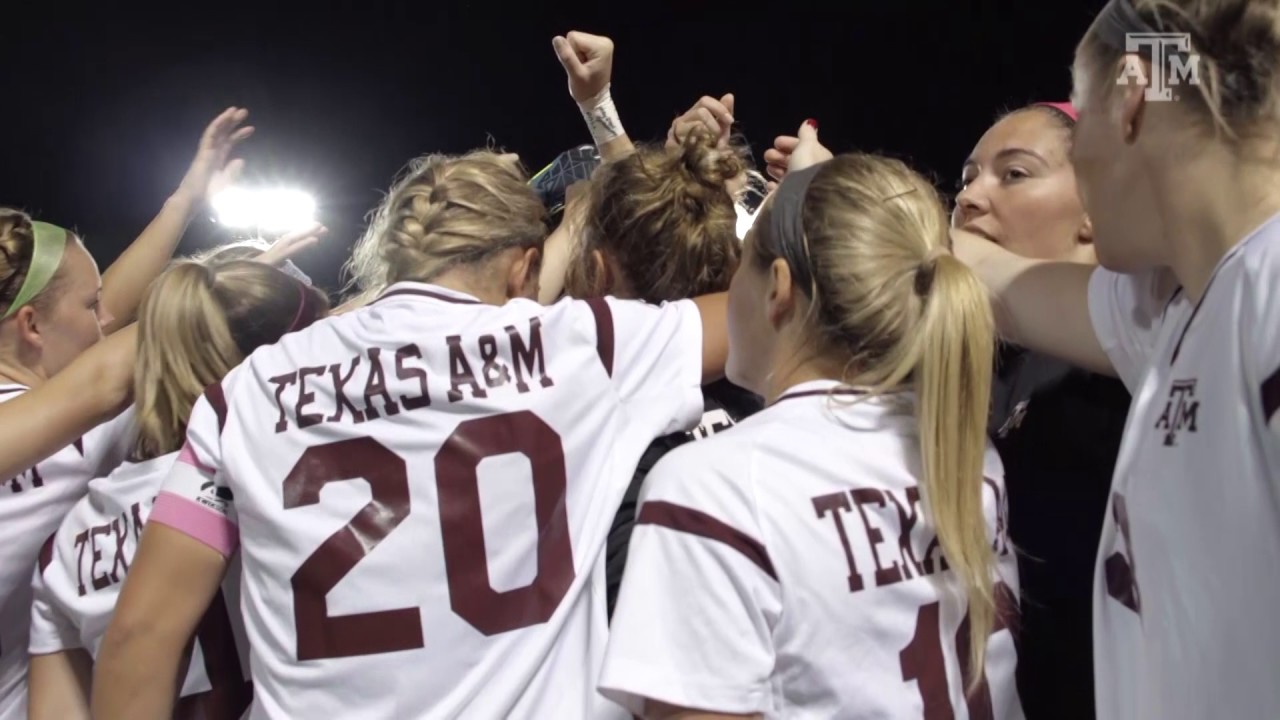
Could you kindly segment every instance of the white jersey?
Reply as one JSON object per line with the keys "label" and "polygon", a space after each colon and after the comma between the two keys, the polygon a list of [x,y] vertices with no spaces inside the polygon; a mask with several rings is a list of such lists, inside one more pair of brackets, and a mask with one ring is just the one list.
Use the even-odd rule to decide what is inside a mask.
{"label": "white jersey", "polygon": [[[34,656],[81,648],[96,658],[155,499],[179,454],[174,453],[143,462],[124,464],[108,476],[91,481],[87,495],[78,501],[42,550],[33,583],[34,602],[31,613],[30,653]],[[174,717],[203,717],[209,720],[238,719],[250,704],[247,646],[239,613],[238,576],[231,572],[199,626],[189,668],[179,696],[185,698]]]}
{"label": "white jersey", "polygon": [[[7,480],[0,480],[0,720],[26,719],[26,681],[29,662],[27,651],[31,609],[31,579],[41,547],[58,527],[72,505],[84,494],[91,479],[108,473],[123,461],[133,440],[133,411],[129,410],[109,422],[99,426],[68,446],[27,470]],[[27,390],[23,385],[0,385],[0,402],[11,400]]]}
{"label": "white jersey", "polygon": [[1280,597],[1280,385],[1280,223],[1277,216],[1222,258],[1198,307],[1180,291],[1160,297],[1154,275],[1120,275],[1099,269],[1092,276],[1088,298],[1095,332],[1133,396],[1096,564],[1094,614],[1096,693],[1099,719],[1280,718],[1280,626],[1274,618]]}
{"label": "white jersey", "polygon": [[324,320],[259,350],[199,400],[190,418],[187,445],[151,516],[230,555],[238,543],[243,564],[243,605],[251,649],[255,718],[626,717],[593,689],[606,641],[604,554],[607,532],[643,449],[657,436],[691,428],[701,416],[701,319],[690,300],[654,307],[637,302],[564,300],[550,307],[519,299],[497,308],[438,286],[401,282],[364,309]]}
{"label": "white jersey", "polygon": [[1014,677],[1016,658],[1013,637],[1004,623],[1016,616],[1017,568],[1007,535],[1003,472],[996,452],[988,446],[983,500],[1000,582],[996,588],[1002,619],[990,637],[985,664],[986,687],[965,701],[969,634],[967,604],[960,585],[946,565],[921,499],[918,436],[908,397],[868,401],[828,380],[794,386],[773,405],[739,423],[734,429],[671,451],[647,478],[600,683],[601,691],[640,715],[645,698],[681,707],[776,718],[1022,718]]}

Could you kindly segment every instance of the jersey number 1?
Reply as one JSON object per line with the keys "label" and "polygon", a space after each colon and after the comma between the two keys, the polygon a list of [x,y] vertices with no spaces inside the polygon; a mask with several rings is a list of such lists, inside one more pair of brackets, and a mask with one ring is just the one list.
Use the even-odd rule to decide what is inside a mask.
{"label": "jersey number 1", "polygon": [[[548,621],[575,578],[566,507],[566,465],[560,436],[533,412],[521,411],[463,421],[442,445],[434,460],[440,516],[440,528],[452,611],[487,636]],[[326,595],[411,513],[408,475],[404,459],[372,437],[359,437],[311,447],[304,451],[284,481],[284,509],[315,505],[325,485],[363,477],[370,487],[371,499],[351,520],[322,543],[292,576],[298,661],[394,652],[425,647],[419,608],[415,607],[336,616],[329,616]],[[499,592],[490,585],[484,540],[477,469],[482,459],[508,453],[524,454],[531,465],[537,530],[537,576],[525,587]]]}
{"label": "jersey number 1", "polygon": [[[914,637],[899,654],[903,682],[916,680],[922,700],[924,720],[952,720],[955,716],[946,674],[945,661],[942,645],[939,602],[933,602],[919,607]],[[966,697],[969,720],[992,720],[994,716],[991,695],[984,670],[980,685]],[[967,611],[954,637],[954,646],[960,667],[961,683],[967,683],[969,675],[970,631],[970,618]],[[1007,628],[1002,618],[1015,609],[1012,591],[1002,581],[995,585],[996,619],[992,634]]]}

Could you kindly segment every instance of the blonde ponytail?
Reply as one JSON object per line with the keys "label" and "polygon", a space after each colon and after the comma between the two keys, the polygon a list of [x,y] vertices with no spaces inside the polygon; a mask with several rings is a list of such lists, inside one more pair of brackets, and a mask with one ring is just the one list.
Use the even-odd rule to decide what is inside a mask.
{"label": "blonde ponytail", "polygon": [[964,586],[969,601],[970,635],[967,683],[971,692],[981,683],[987,640],[995,621],[993,538],[988,537],[983,502],[983,470],[994,348],[994,323],[986,290],[969,269],[951,254],[943,254],[922,264],[917,287],[926,287],[926,297],[916,341],[919,345],[919,366],[915,374],[921,454],[923,461],[923,494],[946,560]]}
{"label": "blonde ponytail", "polygon": [[181,444],[185,423],[195,401],[207,386],[218,380],[243,359],[233,339],[225,317],[213,291],[213,271],[198,262],[177,263],[157,279],[140,311],[138,364],[135,373],[135,394],[139,433],[137,455],[141,458],[155,457],[177,449]]}
{"label": "blonde ponytail", "polygon": [[900,161],[866,154],[846,154],[825,162],[812,176],[800,209],[804,237],[780,237],[788,230],[775,230],[772,216],[782,189],[755,224],[751,257],[761,268],[783,257],[792,266],[800,292],[813,300],[805,319],[813,340],[797,350],[797,357],[819,355],[833,367],[844,367],[841,382],[867,390],[873,396],[914,389],[923,471],[922,498],[945,558],[968,598],[971,636],[965,664],[970,692],[980,685],[988,636],[995,624],[994,550],[983,505],[983,469],[995,339],[994,323],[986,291],[969,269],[947,251],[948,225],[946,210],[932,185]]}
{"label": "blonde ponytail", "polygon": [[154,281],[139,311],[139,348],[134,380],[138,438],[134,457],[142,461],[179,450],[184,439],[186,423],[194,403],[208,386],[219,381],[257,347],[275,342],[286,333],[306,327],[328,313],[328,300],[321,292],[264,263],[233,259],[210,266],[190,261],[178,262]]}

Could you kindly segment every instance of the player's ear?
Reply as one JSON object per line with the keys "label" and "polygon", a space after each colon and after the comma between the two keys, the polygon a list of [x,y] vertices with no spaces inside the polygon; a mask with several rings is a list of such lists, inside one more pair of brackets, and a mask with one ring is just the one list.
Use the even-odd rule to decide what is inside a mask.
{"label": "player's ear", "polygon": [[535,248],[527,248],[517,257],[508,270],[507,285],[507,298],[514,298],[537,299],[538,295],[541,260],[541,252]]}
{"label": "player's ear", "polygon": [[767,318],[771,326],[776,330],[780,330],[786,323],[793,313],[795,305],[794,287],[790,268],[785,260],[778,258],[771,263],[767,288],[766,306]]}

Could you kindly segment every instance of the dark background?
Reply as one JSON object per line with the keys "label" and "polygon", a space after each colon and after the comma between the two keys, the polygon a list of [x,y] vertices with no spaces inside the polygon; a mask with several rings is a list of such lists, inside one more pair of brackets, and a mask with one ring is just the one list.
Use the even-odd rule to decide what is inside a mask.
{"label": "dark background", "polygon": [[[25,208],[39,218],[79,229],[104,269],[146,224],[181,178],[204,125],[230,104],[248,107],[258,134],[242,147],[250,180],[297,185],[315,194],[331,234],[325,246],[298,260],[319,282],[336,289],[339,267],[382,190],[408,158],[430,151],[458,152],[491,143],[519,154],[534,171],[568,146],[590,141],[549,41],[572,28],[611,36],[617,44],[612,92],[627,130],[634,139],[661,139],[672,119],[704,94],[736,93],[739,128],[751,141],[758,157],[778,133],[792,134],[805,117],[819,120],[821,138],[832,150],[882,150],[907,159],[951,192],[964,158],[998,111],[1032,101],[1066,99],[1073,48],[1102,2],[1094,0],[1038,0],[1006,3],[930,1],[800,3],[626,2],[519,4],[513,1],[478,3],[317,2],[306,5],[170,4],[153,8],[54,5],[6,10],[0,55],[6,93],[0,111],[0,204]],[[188,231],[184,252],[218,241],[218,228],[203,215]]]}

